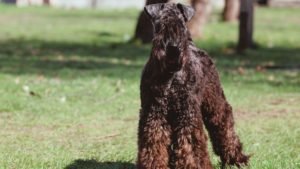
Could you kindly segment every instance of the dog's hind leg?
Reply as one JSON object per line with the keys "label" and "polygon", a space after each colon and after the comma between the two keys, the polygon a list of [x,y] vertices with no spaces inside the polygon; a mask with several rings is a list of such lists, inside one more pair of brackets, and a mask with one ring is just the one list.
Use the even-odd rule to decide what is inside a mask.
{"label": "dog's hind leg", "polygon": [[222,165],[235,165],[239,167],[243,165],[247,165],[249,158],[249,156],[244,155],[242,152],[242,145],[239,138],[234,130],[234,120],[231,107],[227,101],[225,97],[222,89],[220,83],[218,75],[215,69],[211,69],[211,70],[208,74],[210,80],[205,87],[202,97],[203,98],[202,107],[203,120],[206,127],[209,133],[213,146],[214,152],[221,157]]}

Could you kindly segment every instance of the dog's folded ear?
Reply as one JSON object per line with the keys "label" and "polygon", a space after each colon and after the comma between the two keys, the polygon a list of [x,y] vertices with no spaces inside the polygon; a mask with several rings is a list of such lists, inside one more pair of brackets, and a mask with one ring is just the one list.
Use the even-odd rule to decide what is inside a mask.
{"label": "dog's folded ear", "polygon": [[178,3],[177,6],[178,9],[180,10],[184,17],[186,22],[190,20],[191,20],[191,19],[193,16],[195,12],[195,10],[190,6],[188,6]]}
{"label": "dog's folded ear", "polygon": [[145,13],[152,19],[159,15],[159,11],[164,8],[164,3],[156,3],[158,4],[153,4],[145,6],[144,9]]}

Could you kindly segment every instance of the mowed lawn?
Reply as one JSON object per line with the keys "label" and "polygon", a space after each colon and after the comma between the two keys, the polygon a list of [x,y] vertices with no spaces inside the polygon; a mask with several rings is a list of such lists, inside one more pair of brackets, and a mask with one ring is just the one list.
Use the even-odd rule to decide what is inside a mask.
{"label": "mowed lawn", "polygon": [[[0,169],[133,169],[137,151],[137,128],[139,105],[139,83],[141,71],[149,55],[151,46],[138,43],[127,43],[133,34],[138,14],[137,10],[120,11],[82,10],[70,10],[39,8],[16,8],[0,5]],[[235,54],[234,49],[237,39],[237,23],[223,23],[218,20],[219,13],[214,14],[205,28],[205,37],[197,43],[198,47],[207,50],[216,62],[227,98],[233,106],[236,123],[236,129],[240,136],[246,152],[252,155],[249,168],[258,169],[300,169],[300,9],[281,9],[257,8],[255,19],[255,39],[259,46],[258,50],[249,50],[244,55]],[[211,158],[216,168],[220,165],[217,157],[211,151]]]}

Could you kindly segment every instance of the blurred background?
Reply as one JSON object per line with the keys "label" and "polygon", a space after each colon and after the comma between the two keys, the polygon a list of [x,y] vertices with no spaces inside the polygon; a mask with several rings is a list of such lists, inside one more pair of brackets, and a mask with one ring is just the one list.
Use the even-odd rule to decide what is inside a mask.
{"label": "blurred background", "polygon": [[[0,0],[0,7],[0,168],[8,169],[19,168],[30,169],[53,168],[78,169],[133,169],[136,158],[136,142],[138,114],[140,106],[139,91],[139,84],[141,72],[150,54],[152,34],[151,24],[142,11],[145,4],[168,2],[168,0],[71,0]],[[196,12],[188,27],[197,46],[207,51],[216,63],[227,98],[233,107],[237,131],[241,137],[246,152],[253,155],[250,164],[250,168],[300,168],[300,124],[300,0],[204,0],[176,1],[171,2],[179,2],[193,6]],[[219,168],[219,159],[209,149],[215,167]]]}

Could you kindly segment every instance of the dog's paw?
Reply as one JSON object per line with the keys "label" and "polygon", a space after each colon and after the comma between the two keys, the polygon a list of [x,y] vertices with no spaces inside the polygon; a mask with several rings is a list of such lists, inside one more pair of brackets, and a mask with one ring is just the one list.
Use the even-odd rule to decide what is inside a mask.
{"label": "dog's paw", "polygon": [[227,156],[227,158],[223,159],[222,162],[222,168],[225,168],[226,165],[237,166],[239,168],[246,166],[248,166],[250,157],[249,155],[245,155],[242,153],[238,153],[240,154],[236,154],[233,156]]}

